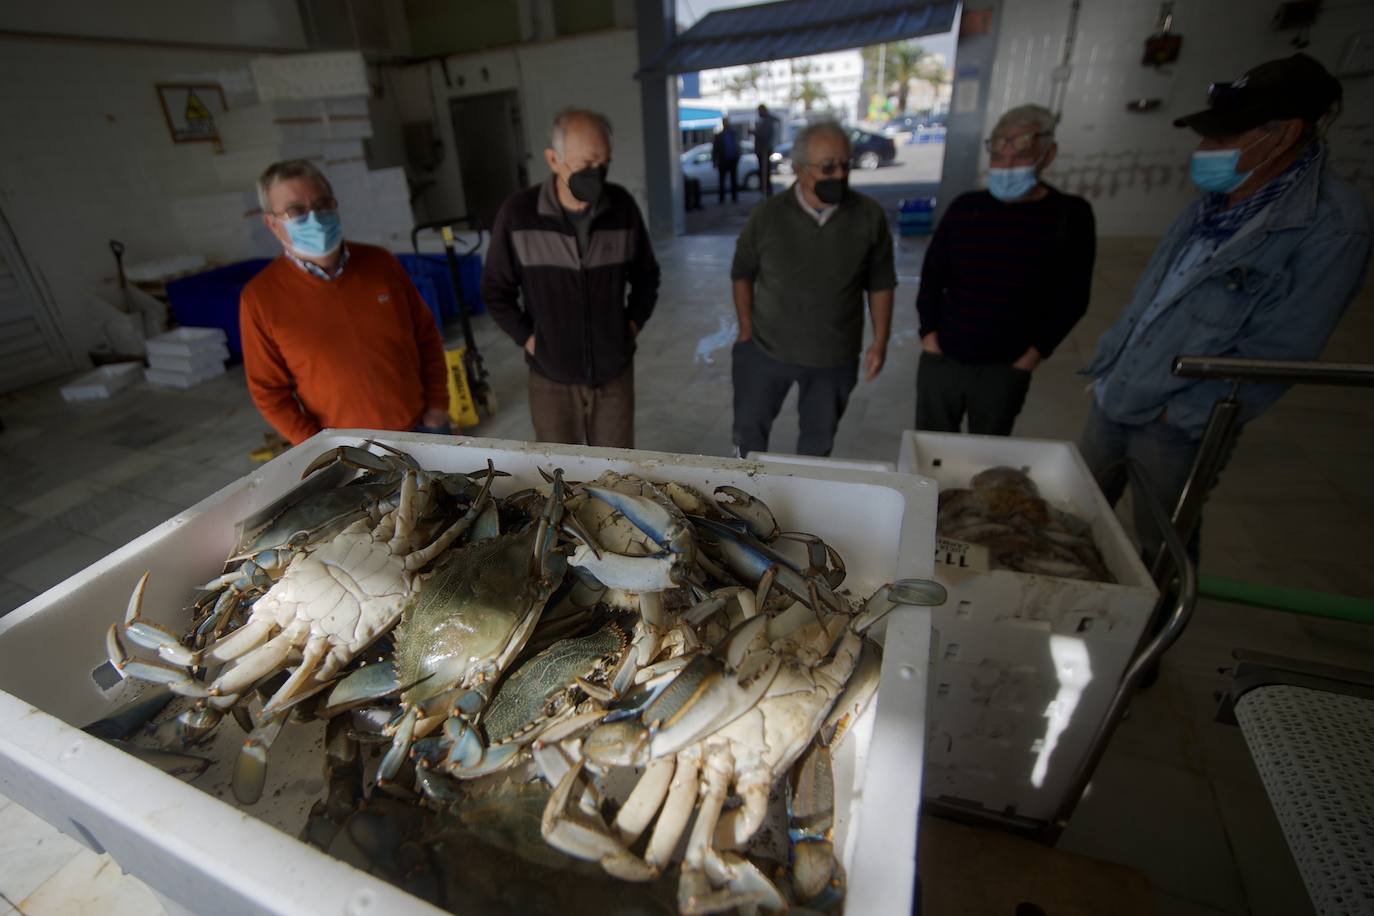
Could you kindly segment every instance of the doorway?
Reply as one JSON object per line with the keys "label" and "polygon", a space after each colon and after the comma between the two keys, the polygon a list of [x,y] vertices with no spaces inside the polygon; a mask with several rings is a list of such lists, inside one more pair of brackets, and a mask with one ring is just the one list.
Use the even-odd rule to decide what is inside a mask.
{"label": "doorway", "polygon": [[506,91],[452,99],[450,103],[458,161],[467,213],[486,228],[491,228],[500,205],[507,197],[528,185],[527,155],[521,111],[517,91]]}

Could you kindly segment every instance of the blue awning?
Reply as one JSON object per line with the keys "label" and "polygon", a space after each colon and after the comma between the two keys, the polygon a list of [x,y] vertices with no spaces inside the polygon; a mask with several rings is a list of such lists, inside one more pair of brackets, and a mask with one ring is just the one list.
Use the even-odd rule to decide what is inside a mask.
{"label": "blue awning", "polygon": [[781,0],[777,2],[713,11],[674,39],[664,55],[640,72],[680,73],[804,56],[951,31],[958,6],[957,0]]}
{"label": "blue awning", "polygon": [[720,125],[722,114],[721,109],[697,106],[679,105],[679,129],[684,130],[691,130],[714,129]]}

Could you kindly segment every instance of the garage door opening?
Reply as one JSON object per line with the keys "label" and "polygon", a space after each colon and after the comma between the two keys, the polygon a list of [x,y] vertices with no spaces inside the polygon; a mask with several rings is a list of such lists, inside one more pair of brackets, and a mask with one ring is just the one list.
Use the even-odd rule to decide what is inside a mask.
{"label": "garage door opening", "polygon": [[[896,235],[900,201],[933,199],[940,179],[954,68],[956,28],[952,8],[947,20],[928,17],[926,24],[941,26],[941,30],[892,40],[744,63],[728,63],[678,74],[680,166],[684,187],[686,233],[738,235],[754,206],[764,198],[766,179],[775,193],[787,190],[794,181],[791,154],[794,137],[806,124],[825,119],[839,121],[849,133],[853,150],[851,187],[877,200],[889,214]],[[722,45],[710,50],[688,44],[683,63],[730,57],[731,28],[747,29],[747,16],[761,14],[758,6],[725,0],[679,0],[680,21],[701,17],[700,25],[681,36],[689,39],[701,30],[716,34]],[[776,120],[774,148],[766,175],[753,144],[762,104]],[[810,50],[822,37],[807,34],[807,22],[798,20],[790,32],[783,21],[776,46],[784,50]],[[712,142],[727,129],[734,139],[721,144],[739,154],[734,174],[736,193],[732,200],[729,172],[723,174],[712,152]],[[853,37],[903,33],[889,18],[885,28],[854,21]],[[769,4],[772,25],[778,26],[788,4]],[[837,40],[833,23],[827,25],[822,40],[833,45]],[[799,8],[797,19],[804,20],[807,10]],[[885,12],[879,1],[874,13]]]}

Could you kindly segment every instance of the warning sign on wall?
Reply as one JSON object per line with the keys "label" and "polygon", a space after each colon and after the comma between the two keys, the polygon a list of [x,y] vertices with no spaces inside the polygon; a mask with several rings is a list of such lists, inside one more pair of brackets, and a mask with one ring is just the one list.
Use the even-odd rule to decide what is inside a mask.
{"label": "warning sign on wall", "polygon": [[215,116],[228,110],[223,91],[219,84],[156,84],[157,91],[167,125],[174,142],[219,142],[215,123]]}

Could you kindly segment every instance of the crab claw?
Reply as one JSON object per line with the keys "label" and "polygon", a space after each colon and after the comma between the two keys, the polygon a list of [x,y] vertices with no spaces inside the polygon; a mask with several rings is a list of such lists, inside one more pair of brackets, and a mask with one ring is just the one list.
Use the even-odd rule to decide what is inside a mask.
{"label": "crab claw", "polygon": [[319,455],[305,470],[302,475],[303,479],[335,463],[342,463],[351,467],[378,472],[390,472],[395,470],[395,466],[384,458],[364,448],[356,446],[338,446]]}
{"label": "crab claw", "polygon": [[744,523],[753,536],[764,542],[770,542],[777,538],[780,533],[780,529],[770,509],[765,503],[742,490],[732,486],[725,485],[716,488],[714,492],[719,507],[726,513]]}

